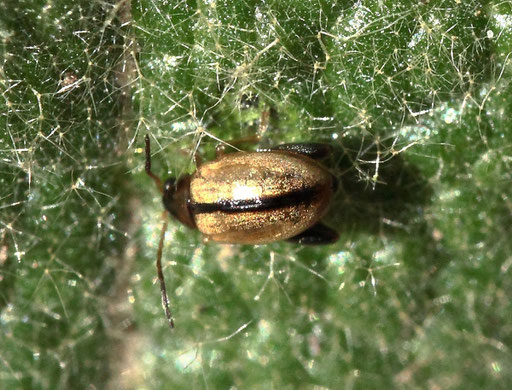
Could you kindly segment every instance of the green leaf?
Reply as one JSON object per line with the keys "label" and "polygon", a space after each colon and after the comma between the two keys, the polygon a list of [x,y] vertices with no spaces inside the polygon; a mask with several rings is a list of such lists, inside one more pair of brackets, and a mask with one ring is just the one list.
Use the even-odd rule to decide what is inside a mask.
{"label": "green leaf", "polygon": [[[512,381],[511,230],[512,136],[509,123],[512,113],[512,7],[507,1],[445,0],[415,1],[240,1],[125,2],[24,0],[6,2],[0,16],[0,106],[0,327],[0,387],[9,389],[106,388],[221,388],[354,388],[358,389],[423,388],[506,389]],[[194,171],[196,159],[213,159],[216,144],[258,135],[263,146],[289,142],[329,142],[337,151],[325,163],[339,178],[340,188],[325,221],[340,232],[340,241],[327,247],[302,247],[289,243],[248,246],[205,243],[199,233],[170,220],[163,249],[164,272],[176,327],[170,332],[162,307],[155,266],[163,209],[158,191],[144,172],[144,135],[151,135],[153,172],[164,179]],[[269,113],[268,127],[261,127],[262,113]]]}

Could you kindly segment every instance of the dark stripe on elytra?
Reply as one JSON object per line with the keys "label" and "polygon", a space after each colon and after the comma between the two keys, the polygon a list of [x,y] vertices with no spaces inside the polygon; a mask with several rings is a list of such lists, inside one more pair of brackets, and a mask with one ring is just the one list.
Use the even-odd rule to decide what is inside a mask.
{"label": "dark stripe on elytra", "polygon": [[212,212],[238,213],[256,211],[267,211],[274,210],[286,207],[296,206],[301,204],[312,203],[321,190],[317,185],[313,187],[305,188],[291,192],[276,196],[270,196],[259,198],[236,200],[221,199],[215,203],[191,203],[190,207],[193,214],[214,213]]}

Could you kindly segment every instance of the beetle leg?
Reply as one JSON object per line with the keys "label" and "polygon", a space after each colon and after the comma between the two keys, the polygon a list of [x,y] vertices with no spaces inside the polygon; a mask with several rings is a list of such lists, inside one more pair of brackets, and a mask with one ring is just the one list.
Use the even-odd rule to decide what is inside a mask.
{"label": "beetle leg", "polygon": [[260,149],[257,151],[285,151],[299,154],[304,155],[312,159],[317,160],[323,159],[331,155],[333,151],[333,147],[331,145],[324,143],[286,143],[288,144],[283,144],[267,149]]}
{"label": "beetle leg", "polygon": [[258,130],[258,136],[261,137],[266,132],[268,128],[268,124],[270,115],[270,110],[268,109],[264,110],[263,110],[261,115],[260,122]]}
{"label": "beetle leg", "polygon": [[217,158],[225,154],[228,147],[235,149],[237,151],[241,151],[238,148],[239,145],[247,143],[253,144],[257,144],[260,140],[265,132],[267,131],[270,114],[270,110],[266,110],[262,111],[260,122],[258,127],[258,131],[256,135],[249,136],[233,140],[228,141],[220,144],[216,146],[216,158]]}
{"label": "beetle leg", "polygon": [[258,135],[249,136],[233,140],[227,141],[216,146],[215,152],[216,158],[226,154],[226,149],[231,148],[237,151],[241,151],[237,146],[247,143],[251,144],[255,144],[259,142],[260,138]]}
{"label": "beetle leg", "polygon": [[286,240],[286,241],[298,243],[304,245],[324,245],[331,244],[337,241],[339,236],[337,231],[327,226],[320,222],[301,233],[297,235]]}

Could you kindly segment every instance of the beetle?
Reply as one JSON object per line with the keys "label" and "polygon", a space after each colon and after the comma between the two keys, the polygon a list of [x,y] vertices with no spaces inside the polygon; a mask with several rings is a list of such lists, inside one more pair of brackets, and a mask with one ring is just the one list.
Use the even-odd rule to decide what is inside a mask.
{"label": "beetle", "polygon": [[[160,189],[165,210],[186,226],[200,231],[206,239],[222,243],[243,244],[263,244],[283,240],[306,244],[329,244],[338,240],[338,233],[320,222],[327,211],[337,187],[337,178],[319,161],[332,154],[332,146],[320,143],[291,143],[252,152],[241,151],[218,156],[215,160],[199,165],[194,173],[184,175],[178,179],[171,177],[164,182],[151,171],[150,139],[147,134],[145,138],[146,172]],[[174,321],[171,314],[161,264],[162,250],[167,221],[164,221],[157,253],[157,270],[162,296],[162,302],[170,328],[174,328]]]}

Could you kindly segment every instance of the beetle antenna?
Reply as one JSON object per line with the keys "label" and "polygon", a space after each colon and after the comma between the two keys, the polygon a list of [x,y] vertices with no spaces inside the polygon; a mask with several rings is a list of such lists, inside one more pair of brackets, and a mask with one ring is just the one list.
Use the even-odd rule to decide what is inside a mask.
{"label": "beetle antenna", "polygon": [[145,155],[146,159],[145,166],[145,170],[146,174],[152,178],[160,192],[163,194],[163,187],[161,179],[154,174],[151,170],[151,161],[150,140],[149,135],[145,135]]}
{"label": "beetle antenna", "polygon": [[163,274],[161,260],[162,256],[164,239],[168,223],[165,219],[162,229],[158,248],[157,255],[157,260],[156,262],[158,279],[159,279],[162,298],[162,305],[164,309],[170,328],[174,328],[174,320],[172,316],[170,308],[168,295],[167,295],[165,282]]}

